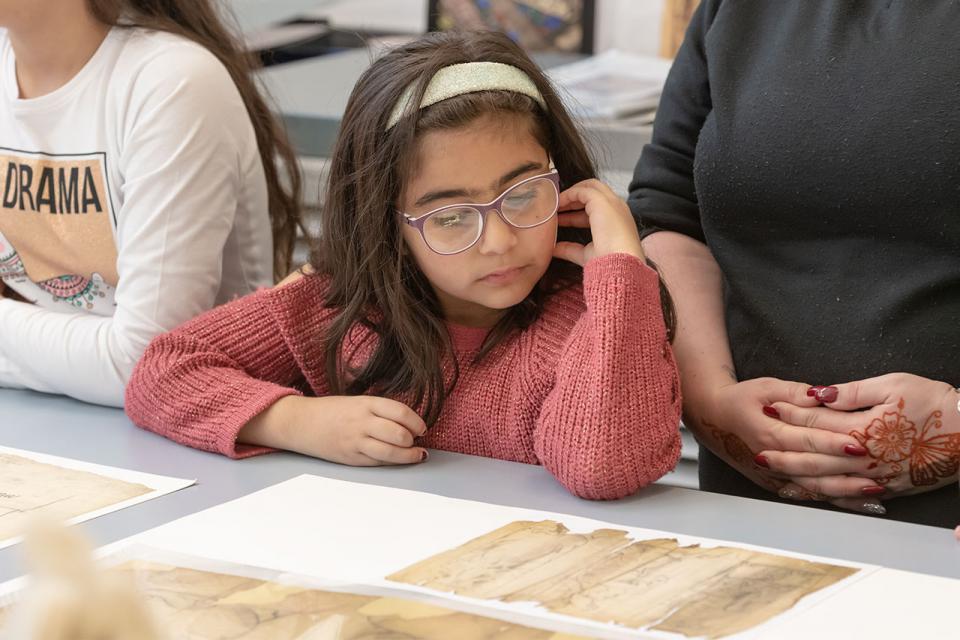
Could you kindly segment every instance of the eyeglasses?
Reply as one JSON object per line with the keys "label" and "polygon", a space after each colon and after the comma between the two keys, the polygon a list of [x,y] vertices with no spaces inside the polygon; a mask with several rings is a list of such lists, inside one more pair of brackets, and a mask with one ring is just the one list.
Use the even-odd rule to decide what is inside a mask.
{"label": "eyeglasses", "polygon": [[496,212],[504,222],[515,228],[528,229],[544,224],[556,215],[559,202],[559,173],[555,170],[525,179],[510,187],[494,200],[486,204],[456,204],[440,207],[417,217],[398,211],[404,222],[418,230],[428,247],[440,255],[453,255],[467,250],[476,244],[482,236],[487,215],[491,211]]}

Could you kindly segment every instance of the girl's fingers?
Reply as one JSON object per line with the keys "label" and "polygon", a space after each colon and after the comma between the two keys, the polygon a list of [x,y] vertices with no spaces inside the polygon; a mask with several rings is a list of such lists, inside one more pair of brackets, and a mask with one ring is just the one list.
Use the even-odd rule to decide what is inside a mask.
{"label": "girl's fingers", "polygon": [[587,214],[581,210],[576,212],[561,212],[558,217],[558,222],[561,227],[590,228],[590,220]]}
{"label": "girl's fingers", "polygon": [[414,446],[414,436],[410,433],[408,429],[390,420],[376,417],[371,419],[367,425],[366,432],[367,436],[375,439],[395,446],[408,448]]}
{"label": "girl's fingers", "polygon": [[387,398],[375,398],[374,403],[371,410],[375,415],[392,421],[404,427],[414,436],[420,437],[426,433],[427,428],[422,418],[415,412],[404,404]]}
{"label": "girl's fingers", "polygon": [[426,459],[426,450],[418,447],[399,447],[373,438],[368,437],[361,440],[359,447],[361,453],[384,464],[393,464],[398,465],[419,463]]}
{"label": "girl's fingers", "polygon": [[[793,477],[817,477],[850,474],[866,474],[870,472],[869,465],[873,462],[871,458],[819,454],[777,451],[764,451],[756,457],[760,460],[762,456],[763,465],[772,472],[782,475]],[[864,479],[862,483],[865,487],[874,484],[872,481]]]}
{"label": "girl's fingers", "polygon": [[586,264],[586,247],[577,243],[560,241],[556,243],[552,256],[583,266]]}
{"label": "girl's fingers", "polygon": [[361,453],[354,453],[346,462],[351,466],[362,466],[366,467],[377,466],[382,466],[383,463],[368,456]]}
{"label": "girl's fingers", "polygon": [[[779,414],[781,422],[798,427],[821,430],[837,434],[848,434],[854,430],[858,430],[864,428],[865,416],[860,413],[848,413],[821,406],[811,407],[799,407],[789,403],[777,402],[770,406]],[[852,437],[848,437],[849,443],[858,444]],[[869,419],[865,419],[868,424]]]}
{"label": "girl's fingers", "polygon": [[[578,183],[563,191],[559,194],[559,210],[563,211],[569,209],[575,208],[584,209],[590,200],[600,197],[605,197],[606,193],[597,186],[603,184],[598,181],[593,180],[589,180]],[[581,206],[575,207],[571,205],[579,205]]]}

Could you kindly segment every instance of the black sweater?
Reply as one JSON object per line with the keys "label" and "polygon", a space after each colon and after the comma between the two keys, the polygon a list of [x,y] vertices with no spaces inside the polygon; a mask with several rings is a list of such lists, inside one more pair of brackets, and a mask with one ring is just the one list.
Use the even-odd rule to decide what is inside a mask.
{"label": "black sweater", "polygon": [[[630,188],[631,207],[647,235],[658,230],[673,230],[706,242],[723,271],[726,322],[737,375],[742,380],[765,376],[829,385],[901,370],[960,386],[960,0],[703,0],[668,78],[650,145],[643,150]],[[889,517],[952,527],[960,523],[960,498],[956,485],[921,496],[888,501]],[[701,460],[701,489],[758,497],[766,494],[707,451]]]}

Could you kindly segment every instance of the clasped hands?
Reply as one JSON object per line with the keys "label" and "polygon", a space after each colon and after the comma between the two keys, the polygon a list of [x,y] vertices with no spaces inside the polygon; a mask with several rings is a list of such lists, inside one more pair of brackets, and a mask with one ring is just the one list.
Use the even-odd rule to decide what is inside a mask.
{"label": "clasped hands", "polygon": [[729,384],[717,389],[706,405],[712,408],[700,415],[701,436],[711,440],[715,451],[753,481],[787,499],[827,501],[842,508],[879,515],[886,513],[881,500],[935,489],[957,480],[960,457],[960,393],[950,385],[910,374],[895,373],[833,386],[813,386],[766,377]]}

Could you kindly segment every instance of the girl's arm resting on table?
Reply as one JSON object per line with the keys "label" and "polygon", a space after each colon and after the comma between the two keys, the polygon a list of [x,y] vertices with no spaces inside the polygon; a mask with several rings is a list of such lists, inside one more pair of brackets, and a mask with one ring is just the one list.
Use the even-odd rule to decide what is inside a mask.
{"label": "girl's arm resting on table", "polygon": [[634,255],[610,254],[590,260],[584,270],[584,293],[587,307],[560,353],[554,386],[545,401],[536,425],[535,450],[540,461],[574,494],[587,499],[617,499],[631,494],[674,469],[680,453],[679,423],[681,402],[678,378],[662,315],[657,274]]}
{"label": "girl's arm resting on table", "polygon": [[[159,337],[151,344],[134,374],[127,392],[127,412],[138,425],[185,444],[237,458],[281,448],[348,465],[410,464],[425,460],[426,452],[414,442],[426,432],[425,423],[411,408],[391,399],[367,396],[331,396],[325,379],[314,374],[308,382],[317,397],[305,397],[293,386],[304,381],[301,363],[316,363],[322,359],[322,333],[334,311],[323,309],[324,286],[313,276],[274,290],[260,292],[214,310],[168,334]],[[296,312],[297,320],[286,317]]]}
{"label": "girl's arm resting on table", "polygon": [[140,426],[192,447],[221,453],[231,457],[243,457],[267,451],[265,447],[237,443],[241,429],[283,397],[301,395],[293,386],[300,379],[301,371],[271,312],[270,291],[261,291],[209,312],[178,329],[154,339],[133,374],[126,394],[126,411],[133,421]]}

